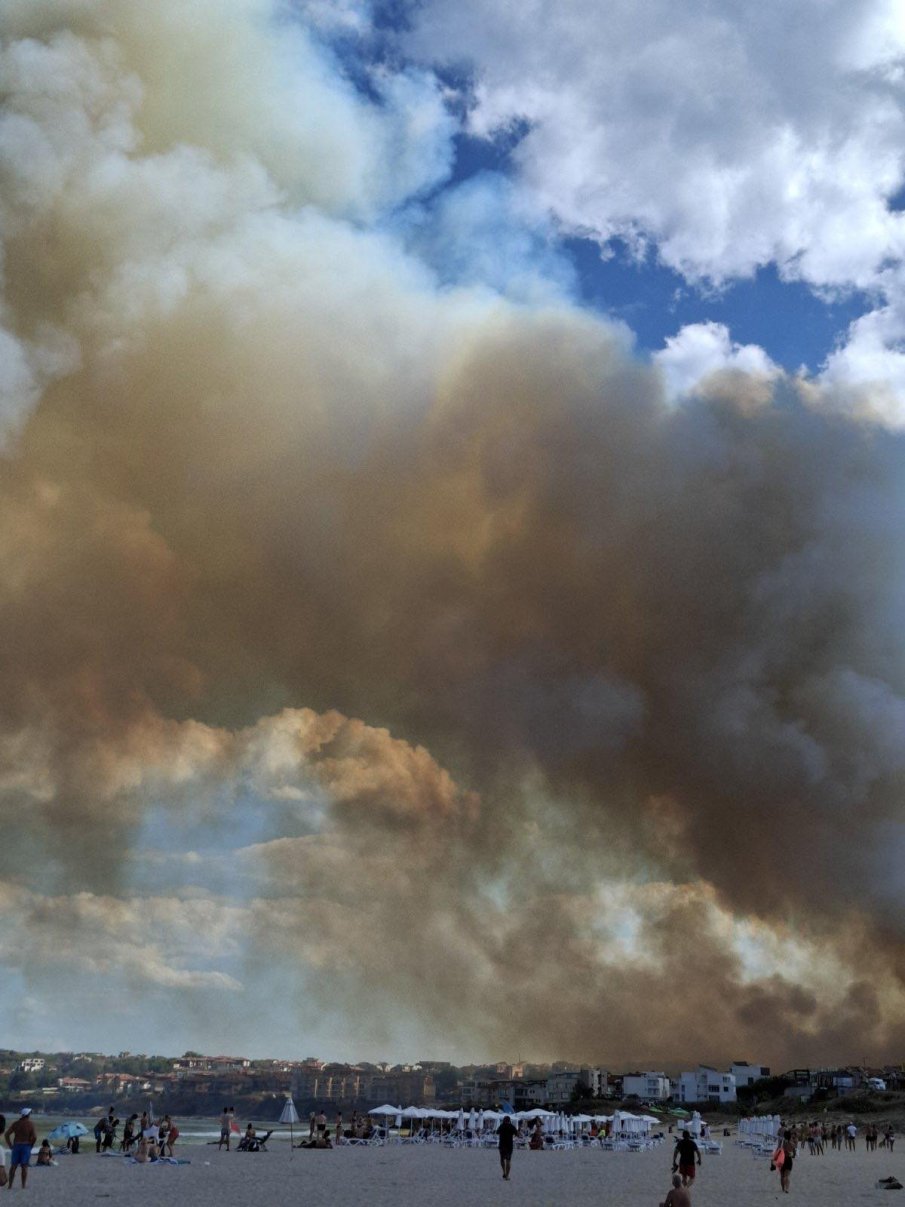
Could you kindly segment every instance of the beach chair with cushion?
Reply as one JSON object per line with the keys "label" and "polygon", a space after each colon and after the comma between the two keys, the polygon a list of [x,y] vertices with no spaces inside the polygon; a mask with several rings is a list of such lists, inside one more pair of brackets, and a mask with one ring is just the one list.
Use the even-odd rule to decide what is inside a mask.
{"label": "beach chair with cushion", "polygon": [[267,1151],[266,1147],[268,1139],[273,1135],[273,1128],[262,1135],[249,1138],[243,1136],[238,1143],[237,1150],[250,1152]]}

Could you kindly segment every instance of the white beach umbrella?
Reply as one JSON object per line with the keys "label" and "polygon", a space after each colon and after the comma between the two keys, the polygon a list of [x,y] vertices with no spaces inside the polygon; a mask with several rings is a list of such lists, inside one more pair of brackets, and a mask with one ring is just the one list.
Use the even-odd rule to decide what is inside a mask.
{"label": "white beach umbrella", "polygon": [[483,1132],[484,1128],[484,1111],[482,1107],[478,1112],[477,1117],[476,1128],[479,1133]]}
{"label": "white beach umbrella", "polygon": [[467,1127],[470,1131],[474,1132],[476,1128],[477,1116],[474,1108],[472,1107],[469,1112]]}
{"label": "white beach umbrella", "polygon": [[299,1119],[292,1096],[288,1095],[279,1119],[279,1123],[288,1123],[290,1126],[290,1157],[294,1146],[293,1126]]}
{"label": "white beach umbrella", "polygon": [[456,1126],[456,1130],[461,1131],[465,1131],[465,1118],[464,1111],[461,1107],[458,1112]]}
{"label": "white beach umbrella", "polygon": [[385,1104],[379,1107],[371,1108],[367,1112],[368,1115],[381,1116],[394,1116],[399,1112],[400,1108],[390,1104]]}
{"label": "white beach umbrella", "polygon": [[402,1110],[397,1118],[397,1127],[400,1127],[402,1119],[406,1119],[410,1121],[410,1129],[413,1134],[414,1130],[413,1121],[422,1119],[423,1115],[420,1108],[413,1106],[408,1106]]}

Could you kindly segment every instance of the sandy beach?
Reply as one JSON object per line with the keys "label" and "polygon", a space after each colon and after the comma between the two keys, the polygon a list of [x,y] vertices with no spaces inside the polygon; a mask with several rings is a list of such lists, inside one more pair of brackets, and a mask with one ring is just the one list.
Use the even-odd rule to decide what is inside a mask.
{"label": "sandy beach", "polygon": [[[511,1182],[502,1182],[495,1150],[447,1150],[437,1146],[389,1145],[384,1147],[290,1152],[282,1145],[267,1153],[248,1154],[195,1147],[184,1150],[190,1166],[140,1166],[88,1152],[60,1159],[56,1167],[30,1170],[26,1194],[35,1207],[79,1207],[105,1199],[132,1207],[158,1207],[176,1202],[192,1203],[192,1207],[225,1207],[261,1203],[326,1207],[338,1204],[368,1204],[374,1207],[495,1207],[509,1203],[529,1207],[605,1204],[609,1207],[638,1207],[660,1203],[670,1184],[671,1144],[643,1153],[516,1151]],[[747,1207],[792,1199],[809,1207],[886,1201],[891,1192],[875,1188],[878,1179],[893,1174],[905,1182],[905,1152],[827,1153],[823,1158],[802,1155],[796,1163],[789,1198],[780,1194],[778,1176],[769,1170],[769,1163],[728,1141],[721,1156],[705,1157],[693,1193],[693,1203],[702,1207]]]}

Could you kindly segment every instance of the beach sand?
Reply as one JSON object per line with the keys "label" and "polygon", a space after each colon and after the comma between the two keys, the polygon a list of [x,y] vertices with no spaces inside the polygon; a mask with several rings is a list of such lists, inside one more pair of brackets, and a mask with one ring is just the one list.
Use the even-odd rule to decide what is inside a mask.
{"label": "beach sand", "polygon": [[[502,1182],[496,1150],[447,1150],[437,1146],[389,1145],[379,1149],[341,1148],[330,1151],[289,1151],[282,1145],[267,1153],[247,1154],[193,1146],[182,1153],[192,1164],[183,1166],[140,1166],[88,1152],[60,1158],[57,1167],[31,1169],[24,1200],[38,1207],[80,1207],[108,1200],[112,1207],[156,1207],[185,1203],[195,1207],[229,1207],[256,1204],[315,1207],[358,1203],[370,1207],[494,1207],[501,1204],[523,1207],[582,1207],[596,1203],[608,1207],[652,1207],[661,1202],[671,1183],[671,1144],[643,1153],[515,1151],[511,1182]],[[877,1179],[893,1174],[905,1183],[905,1151],[865,1153],[862,1144],[855,1154],[829,1152],[823,1157],[799,1156],[792,1174],[791,1195],[780,1195],[778,1175],[769,1171],[769,1158],[755,1158],[728,1140],[721,1156],[705,1157],[692,1196],[695,1207],[752,1207],[756,1204],[796,1201],[804,1207],[857,1204],[905,1199],[905,1192],[875,1189]],[[18,1182],[14,1194],[22,1197]]]}

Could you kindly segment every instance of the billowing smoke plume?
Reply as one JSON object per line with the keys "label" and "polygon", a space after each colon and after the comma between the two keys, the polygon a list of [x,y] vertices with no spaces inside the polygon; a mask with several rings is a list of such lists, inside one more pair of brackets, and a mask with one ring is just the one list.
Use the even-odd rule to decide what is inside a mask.
{"label": "billowing smoke plume", "polygon": [[[19,0],[0,19],[5,106],[0,126],[0,214],[4,236],[1,393],[7,441],[0,487],[0,794],[4,906],[37,936],[28,975],[37,994],[67,958],[130,985],[229,995],[277,976],[304,988],[299,1015],[327,1006],[361,1042],[379,1039],[401,1017],[474,1056],[513,1051],[614,1060],[672,1055],[804,1059],[901,1050],[905,959],[899,880],[905,752],[903,439],[829,404],[807,380],[725,373],[677,409],[666,404],[658,372],[635,361],[619,332],[564,302],[520,307],[485,290],[445,290],[386,230],[392,209],[443,177],[451,125],[428,76],[381,76],[366,100],[297,26],[277,26],[266,0],[134,3]],[[146,960],[116,955],[115,937],[145,924],[154,938]],[[161,854],[212,832],[230,852]],[[155,858],[178,880],[169,898],[153,893]]]}

